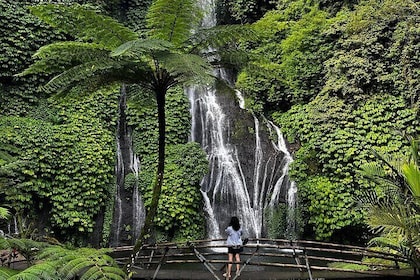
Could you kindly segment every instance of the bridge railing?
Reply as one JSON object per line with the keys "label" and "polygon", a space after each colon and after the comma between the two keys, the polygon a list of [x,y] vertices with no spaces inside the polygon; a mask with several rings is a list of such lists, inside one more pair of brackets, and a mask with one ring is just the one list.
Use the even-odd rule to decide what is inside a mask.
{"label": "bridge railing", "polygon": [[[381,271],[388,269],[399,269],[401,265],[405,265],[410,262],[402,256],[393,253],[381,252],[368,248],[348,245],[301,240],[271,239],[260,238],[249,240],[241,254],[241,269],[238,274],[242,273],[245,269],[254,266],[265,267],[273,269],[281,269],[296,270],[306,273],[309,279],[313,279],[312,272],[316,270],[327,271],[333,271],[354,272],[366,274],[377,274]],[[227,247],[224,239],[211,239],[209,240],[199,240],[176,243],[165,243],[144,245],[137,257],[135,266],[140,272],[153,271],[152,279],[156,279],[161,268],[188,264],[190,265],[197,264],[205,267],[214,279],[221,279],[221,272],[228,263],[227,258]],[[358,269],[343,268],[332,266],[333,263],[350,264],[358,266]],[[122,252],[131,248],[129,247],[116,249],[115,252]],[[236,279],[236,275],[232,279]]]}

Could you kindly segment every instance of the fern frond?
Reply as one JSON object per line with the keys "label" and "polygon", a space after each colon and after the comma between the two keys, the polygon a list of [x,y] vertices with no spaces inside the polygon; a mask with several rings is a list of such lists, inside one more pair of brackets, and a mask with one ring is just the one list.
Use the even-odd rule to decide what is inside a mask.
{"label": "fern frond", "polygon": [[113,56],[118,56],[122,55],[136,58],[141,57],[144,53],[151,54],[158,51],[166,51],[173,48],[173,46],[170,42],[158,39],[137,39],[139,40],[130,41],[123,44],[114,50],[111,54]]}
{"label": "fern frond", "polygon": [[178,83],[193,84],[197,84],[206,85],[212,83],[214,80],[212,73],[213,70],[208,61],[197,55],[189,54],[169,53],[165,53],[158,56],[158,60],[160,61],[163,66]]}
{"label": "fern frond", "polygon": [[137,34],[114,19],[110,17],[98,14],[97,12],[85,6],[77,4],[70,5],[50,4],[44,4],[30,7],[31,12],[36,16],[48,24],[61,30],[68,34],[70,34],[83,41],[96,43],[109,49],[113,49],[126,42],[137,38]]}
{"label": "fern frond", "polygon": [[0,219],[7,219],[9,217],[10,213],[8,209],[3,207],[0,207]]}
{"label": "fern frond", "polygon": [[8,278],[8,280],[38,280],[43,279],[47,280],[56,279],[60,279],[60,277],[58,273],[57,272],[57,262],[45,262],[31,266],[19,273],[12,276],[12,277]]}
{"label": "fern frond", "polygon": [[33,57],[40,60],[38,60],[28,68],[17,76],[40,73],[55,73],[64,71],[69,68],[87,61],[100,59],[109,55],[109,51],[102,46],[97,44],[67,41],[69,42],[60,42],[41,47],[34,55]]}
{"label": "fern frond", "polygon": [[122,68],[122,64],[113,59],[105,57],[105,58],[100,59],[86,62],[86,63],[78,65],[67,70],[56,76],[47,83],[47,84],[41,88],[47,92],[59,92],[64,90],[77,83],[80,83],[94,76],[104,74],[105,72],[116,71]]}
{"label": "fern frond", "polygon": [[147,25],[150,29],[150,37],[153,38],[169,41],[179,48],[190,36],[192,31],[198,24],[202,17],[201,10],[197,5],[197,1],[191,0],[157,0],[152,3],[149,9],[147,16]]}
{"label": "fern frond", "polygon": [[66,263],[60,270],[61,274],[65,275],[67,280],[68,279],[72,279],[76,276],[82,271],[88,267],[94,266],[95,265],[95,261],[89,258],[83,257],[78,257],[80,258],[75,258],[72,260]]}
{"label": "fern frond", "polygon": [[12,276],[18,273],[20,271],[15,270],[5,267],[0,267],[0,280],[4,280],[8,279]]}
{"label": "fern frond", "polygon": [[126,279],[126,274],[122,270],[117,267],[113,267],[109,266],[105,267],[101,267],[93,266],[83,274],[80,280],[84,280],[105,279],[109,279],[122,280]]}

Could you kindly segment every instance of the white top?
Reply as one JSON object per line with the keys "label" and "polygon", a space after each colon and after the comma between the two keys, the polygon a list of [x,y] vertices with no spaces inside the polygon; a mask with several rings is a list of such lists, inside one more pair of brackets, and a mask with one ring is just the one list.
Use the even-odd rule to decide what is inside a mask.
{"label": "white top", "polygon": [[242,231],[241,227],[238,231],[236,231],[231,227],[233,226],[230,226],[224,230],[228,234],[227,243],[228,246],[242,245],[241,234],[242,236]]}

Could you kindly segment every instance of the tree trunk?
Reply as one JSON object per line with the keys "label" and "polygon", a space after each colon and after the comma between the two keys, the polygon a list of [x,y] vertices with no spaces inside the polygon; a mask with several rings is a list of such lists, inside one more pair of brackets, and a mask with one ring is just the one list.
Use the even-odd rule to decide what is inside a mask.
{"label": "tree trunk", "polygon": [[156,91],[156,97],[158,113],[158,128],[159,132],[158,147],[158,165],[155,182],[154,183],[151,203],[146,215],[145,223],[141,231],[140,235],[136,241],[134,245],[129,264],[127,264],[127,272],[130,273],[131,267],[134,263],[136,257],[138,253],[143,245],[145,240],[149,237],[153,224],[154,219],[156,215],[157,210],[160,197],[164,174],[165,154],[165,130],[166,126],[165,111],[165,105],[166,89],[162,90]]}

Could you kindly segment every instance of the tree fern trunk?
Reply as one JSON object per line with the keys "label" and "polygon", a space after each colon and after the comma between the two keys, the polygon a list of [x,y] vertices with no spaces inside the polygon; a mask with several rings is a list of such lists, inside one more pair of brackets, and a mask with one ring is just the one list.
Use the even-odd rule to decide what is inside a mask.
{"label": "tree fern trunk", "polygon": [[158,128],[159,132],[158,147],[158,165],[155,182],[154,183],[152,197],[152,201],[146,215],[145,223],[138,238],[135,243],[131,257],[130,262],[127,266],[127,272],[130,273],[131,267],[134,263],[137,254],[140,250],[145,240],[149,237],[153,224],[154,218],[156,215],[157,210],[163,181],[164,174],[165,152],[165,131],[166,127],[165,110],[165,103],[166,89],[156,90],[156,97],[158,113]]}

